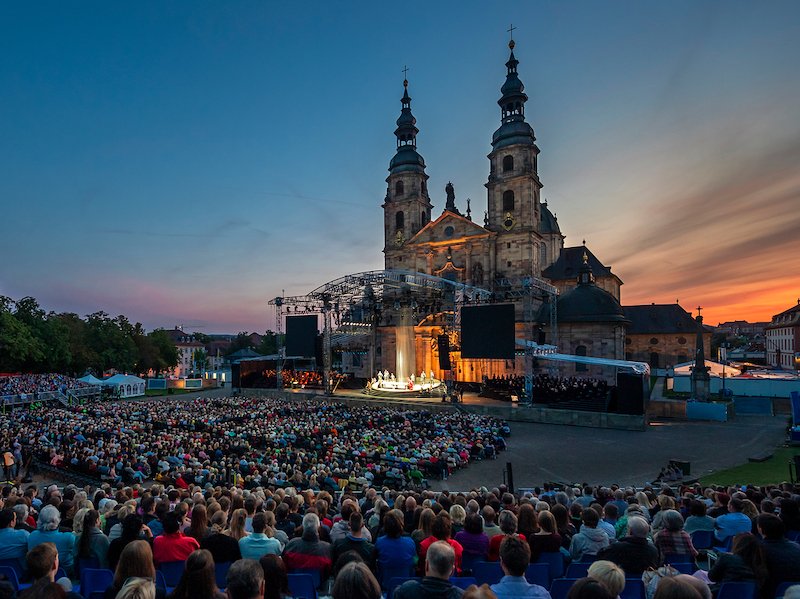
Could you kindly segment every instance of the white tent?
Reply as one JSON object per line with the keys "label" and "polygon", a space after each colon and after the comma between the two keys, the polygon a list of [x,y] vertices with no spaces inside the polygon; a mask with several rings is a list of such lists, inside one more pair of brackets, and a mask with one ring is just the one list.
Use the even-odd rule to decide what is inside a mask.
{"label": "white tent", "polygon": [[105,385],[111,385],[118,388],[120,397],[131,397],[140,396],[145,394],[145,380],[133,375],[127,375],[117,374],[101,382]]}
{"label": "white tent", "polygon": [[97,378],[90,374],[87,375],[77,380],[92,385],[99,385],[104,384],[102,380]]}

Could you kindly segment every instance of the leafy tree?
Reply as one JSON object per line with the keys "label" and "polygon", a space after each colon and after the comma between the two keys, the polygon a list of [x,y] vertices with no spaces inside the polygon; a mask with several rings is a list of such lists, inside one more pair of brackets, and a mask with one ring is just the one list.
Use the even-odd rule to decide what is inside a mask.
{"label": "leafy tree", "polygon": [[7,371],[28,370],[28,364],[34,364],[42,361],[44,354],[41,343],[33,334],[29,327],[18,319],[8,308],[6,303],[0,310],[0,370]]}
{"label": "leafy tree", "polygon": [[239,332],[236,337],[232,341],[230,347],[228,350],[227,355],[234,353],[239,350],[248,348],[252,349],[252,345],[251,340],[247,332]]}
{"label": "leafy tree", "polygon": [[148,335],[158,353],[158,366],[155,370],[160,373],[177,366],[179,357],[178,352],[176,347],[167,333],[164,329],[156,329]]}
{"label": "leafy tree", "polygon": [[198,373],[203,371],[207,365],[208,359],[207,351],[203,348],[199,348],[193,352],[193,369]]}
{"label": "leafy tree", "polygon": [[267,330],[264,335],[261,344],[256,349],[257,352],[262,355],[270,355],[277,354],[278,350],[278,338],[277,334],[270,330]]}

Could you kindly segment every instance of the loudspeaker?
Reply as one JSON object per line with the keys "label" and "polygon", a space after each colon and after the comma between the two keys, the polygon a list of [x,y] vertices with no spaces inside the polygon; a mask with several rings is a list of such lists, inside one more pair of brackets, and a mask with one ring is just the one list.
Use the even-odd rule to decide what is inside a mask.
{"label": "loudspeaker", "polygon": [[506,480],[509,492],[513,494],[514,490],[513,467],[511,462],[506,462]]}
{"label": "loudspeaker", "polygon": [[439,368],[442,370],[450,370],[451,368],[449,341],[449,337],[446,335],[439,335],[437,340],[439,355]]}
{"label": "loudspeaker", "polygon": [[645,404],[643,384],[642,377],[638,375],[625,373],[619,373],[617,376],[617,396],[616,413],[634,415],[644,415]]}

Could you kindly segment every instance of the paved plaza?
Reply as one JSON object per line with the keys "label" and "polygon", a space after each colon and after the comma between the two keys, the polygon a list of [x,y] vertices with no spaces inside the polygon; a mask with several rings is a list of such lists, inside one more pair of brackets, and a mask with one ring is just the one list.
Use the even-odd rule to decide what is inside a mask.
{"label": "paved plaza", "polygon": [[691,461],[691,477],[697,477],[746,462],[748,457],[779,446],[785,437],[786,416],[738,416],[735,421],[726,423],[688,422],[665,420],[652,422],[646,431],[628,431],[516,422],[511,423],[512,436],[508,439],[509,448],[498,459],[476,463],[450,477],[448,481],[432,481],[433,489],[467,490],[477,486],[495,486],[503,482],[503,470],[507,461],[512,462],[515,487],[533,487],[547,481],[599,484],[641,485],[652,480],[670,459]]}

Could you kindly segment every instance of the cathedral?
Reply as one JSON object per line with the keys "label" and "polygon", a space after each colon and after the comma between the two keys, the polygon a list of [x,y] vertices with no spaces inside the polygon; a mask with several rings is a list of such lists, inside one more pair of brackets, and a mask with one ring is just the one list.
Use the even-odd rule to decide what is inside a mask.
{"label": "cathedral", "polygon": [[[538,170],[539,149],[532,126],[525,120],[526,96],[511,42],[505,81],[500,90],[500,127],[492,134],[487,183],[487,208],[481,222],[474,222],[469,202],[463,214],[456,205],[454,186],[448,182],[444,210],[436,217],[427,182],[426,165],[417,145],[418,130],[406,79],[396,131],[396,151],[389,164],[386,195],[383,203],[385,268],[421,272],[489,290],[515,303],[517,337],[556,343],[562,353],[617,359],[625,358],[625,327],[629,323],[620,304],[621,280],[584,245],[567,248],[556,217],[541,197],[542,184]],[[460,359],[457,338],[452,340],[453,378],[458,381],[481,381],[483,376],[524,375],[524,356],[512,361]],[[417,370],[434,371],[439,377],[436,337],[442,333],[442,322],[432,315],[415,324]],[[529,309],[518,295],[502,293],[527,277],[542,279],[557,289],[557,332],[552,330],[547,299],[537,297]],[[381,363],[392,364],[396,349],[391,324],[380,328]],[[597,367],[570,364],[561,368],[564,375],[583,370],[583,375],[614,376]]]}

